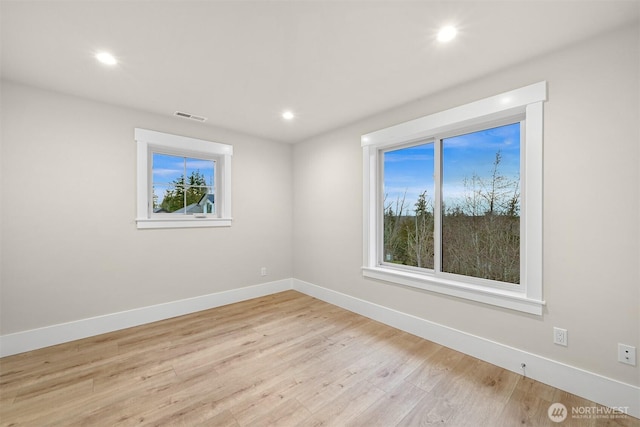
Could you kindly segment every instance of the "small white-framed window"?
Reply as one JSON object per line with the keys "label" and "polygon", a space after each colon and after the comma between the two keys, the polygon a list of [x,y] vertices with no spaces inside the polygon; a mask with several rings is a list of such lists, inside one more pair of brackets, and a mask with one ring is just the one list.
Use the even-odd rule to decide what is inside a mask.
{"label": "small white-framed window", "polygon": [[535,84],[370,133],[362,136],[364,180],[364,276],[539,315],[545,303],[542,298],[542,172],[543,104],[547,95],[546,81]]}
{"label": "small white-framed window", "polygon": [[181,228],[230,226],[232,221],[231,212],[231,160],[233,153],[233,146],[225,144],[170,134],[145,129],[135,128],[135,137],[137,148],[137,228]]}

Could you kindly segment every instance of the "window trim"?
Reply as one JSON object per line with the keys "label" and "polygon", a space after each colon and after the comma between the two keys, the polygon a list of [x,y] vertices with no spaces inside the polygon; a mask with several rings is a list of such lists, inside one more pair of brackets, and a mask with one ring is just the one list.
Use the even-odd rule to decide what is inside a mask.
{"label": "window trim", "polygon": [[[138,229],[163,228],[189,228],[212,227],[226,227],[231,226],[231,160],[234,148],[230,145],[144,129],[135,128],[135,138],[137,145],[137,214],[136,221]],[[170,217],[166,215],[153,215],[152,210],[152,179],[151,160],[153,152],[180,156],[216,160],[216,204],[216,214],[199,217],[188,215]]]}
{"label": "window trim", "polygon": [[[533,314],[541,315],[545,302],[542,298],[542,248],[543,132],[543,103],[547,98],[547,82],[537,83],[363,135],[361,141],[363,152],[363,260],[362,275],[366,277],[471,300]],[[392,267],[384,263],[380,256],[382,209],[381,191],[383,179],[381,172],[381,153],[390,149],[429,140],[460,129],[486,124],[525,114],[524,132],[526,140],[523,148],[521,170],[523,185],[521,189],[521,235],[526,237],[521,249],[521,284],[511,289],[454,280],[448,275],[443,278],[432,273]]]}

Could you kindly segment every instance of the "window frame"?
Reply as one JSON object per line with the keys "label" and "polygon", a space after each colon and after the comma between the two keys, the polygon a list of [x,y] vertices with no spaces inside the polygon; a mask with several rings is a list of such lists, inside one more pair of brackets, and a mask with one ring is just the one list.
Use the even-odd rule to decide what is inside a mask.
{"label": "window frame", "polygon": [[[139,128],[135,128],[135,138],[137,145],[137,212],[136,223],[138,229],[171,228],[229,227],[232,223],[231,208],[231,161],[234,148],[230,145]],[[216,212],[212,214],[198,215],[182,215],[176,216],[165,213],[153,213],[153,192],[152,161],[153,153],[166,154],[181,157],[211,160],[215,162],[215,193]]]}
{"label": "window frame", "polygon": [[[541,315],[545,302],[542,298],[542,266],[543,114],[543,104],[547,97],[547,85],[544,81],[363,135],[361,141],[363,152],[363,227],[363,262],[362,273],[365,277],[466,299],[537,315]],[[494,126],[509,120],[520,121],[524,116],[524,122],[521,126],[521,253],[520,284],[506,286],[500,282],[423,269],[395,265],[385,262],[382,253],[383,193],[383,153],[391,150],[434,141],[437,159],[434,173],[441,174],[441,156],[438,138]],[[436,215],[435,227],[439,227],[440,215]],[[438,196],[434,209],[441,209]],[[436,238],[439,232],[434,232],[435,245],[441,244]],[[440,265],[436,259],[436,269]]]}

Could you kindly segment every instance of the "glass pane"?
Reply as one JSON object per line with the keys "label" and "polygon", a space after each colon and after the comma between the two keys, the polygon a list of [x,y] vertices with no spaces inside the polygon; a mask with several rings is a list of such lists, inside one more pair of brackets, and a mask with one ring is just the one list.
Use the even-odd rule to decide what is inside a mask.
{"label": "glass pane", "polygon": [[434,223],[433,209],[434,205],[434,143],[427,143],[384,153],[384,226],[384,233],[383,261],[411,266],[434,269],[434,243],[433,239]]}
{"label": "glass pane", "polygon": [[183,187],[172,184],[154,183],[153,186],[153,213],[183,213],[184,203],[184,192]]}
{"label": "glass pane", "polygon": [[209,186],[214,186],[214,177],[215,161],[191,158],[186,158],[186,175],[189,179],[187,184],[192,186],[196,185]]}
{"label": "glass pane", "polygon": [[153,153],[152,164],[153,183],[164,184],[175,183],[179,181],[182,176],[184,176],[184,170],[185,166],[183,157],[169,155],[157,153]]}
{"label": "glass pane", "polygon": [[183,157],[157,153],[153,153],[152,164],[153,210],[154,213],[173,213],[184,208],[184,177],[185,163]]}
{"label": "glass pane", "polygon": [[214,164],[214,160],[209,160],[190,158],[185,158],[187,178],[186,189],[186,214],[201,213],[211,213],[213,205],[213,190]]}
{"label": "glass pane", "polygon": [[214,185],[215,165],[214,160],[208,160],[169,155],[157,153],[153,153],[152,179],[153,193],[153,213],[173,213],[178,214],[215,213]]}
{"label": "glass pane", "polygon": [[443,139],[442,180],[443,213],[442,222],[442,270],[446,272],[518,284],[520,280],[520,122],[508,125]]}
{"label": "glass pane", "polygon": [[199,201],[198,208],[199,212],[207,214],[216,214],[215,203],[215,197],[213,187],[207,187],[205,196]]}

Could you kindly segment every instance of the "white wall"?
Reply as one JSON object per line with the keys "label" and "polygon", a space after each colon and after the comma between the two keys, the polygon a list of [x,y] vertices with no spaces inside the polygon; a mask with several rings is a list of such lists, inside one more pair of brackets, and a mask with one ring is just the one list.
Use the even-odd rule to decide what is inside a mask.
{"label": "white wall", "polygon": [[[165,117],[90,101],[6,82],[2,82],[2,173],[0,335],[238,288],[292,276],[292,146],[250,137],[169,116]],[[136,230],[136,160],[135,127],[139,127],[225,143],[233,145],[233,224],[232,228]],[[261,266],[268,267],[268,276],[260,277]]]}
{"label": "white wall", "polygon": [[[617,342],[640,346],[640,258],[639,93],[639,33],[637,27],[631,27],[580,44],[436,94],[294,146],[294,277],[327,288],[634,385],[640,385],[640,368],[617,363]],[[547,302],[544,315],[539,317],[363,278],[360,269],[362,262],[362,155],[359,135],[536,82],[548,80],[550,100],[545,104],[544,205],[544,298]],[[569,329],[568,348],[552,344],[552,326]]]}

